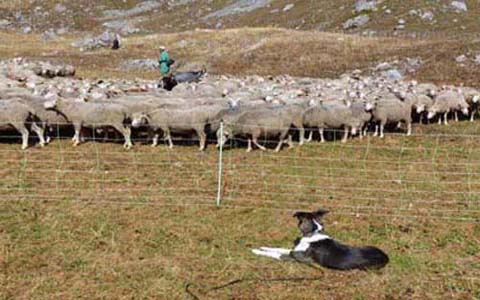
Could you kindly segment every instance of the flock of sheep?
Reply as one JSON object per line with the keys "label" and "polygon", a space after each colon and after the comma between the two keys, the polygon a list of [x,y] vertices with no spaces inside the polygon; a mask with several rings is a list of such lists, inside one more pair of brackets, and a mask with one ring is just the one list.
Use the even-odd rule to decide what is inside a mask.
{"label": "flock of sheep", "polygon": [[245,77],[205,76],[201,82],[182,83],[170,91],[160,90],[156,82],[143,80],[134,81],[104,80],[94,81],[74,78],[74,68],[67,66],[54,66],[47,63],[29,62],[22,59],[0,61],[0,130],[16,129],[22,136],[22,149],[27,149],[30,129],[37,134],[40,146],[50,143],[50,132],[73,132],[73,145],[78,145],[85,139],[85,129],[91,128],[94,134],[121,134],[124,140],[124,147],[128,149],[133,146],[132,135],[146,135],[151,141],[153,146],[157,146],[160,136],[164,138],[169,147],[173,147],[172,136],[194,134],[198,137],[200,151],[206,148],[208,136],[215,137],[218,146],[233,138],[242,138],[248,141],[248,152],[255,146],[265,151],[264,139],[277,141],[275,151],[280,151],[284,143],[293,146],[292,140],[297,138],[300,145],[313,139],[313,131],[318,132],[320,141],[325,142],[324,131],[330,129],[343,129],[342,142],[346,142],[349,136],[357,135],[361,138],[371,130],[375,136],[384,137],[384,127],[389,124],[398,125],[405,124],[407,135],[411,134],[413,120],[424,123],[437,117],[439,123],[447,124],[450,113],[457,121],[459,113],[466,115],[472,122],[480,104],[480,91],[469,87],[437,86],[433,84],[401,81],[390,81],[381,77],[363,76],[357,71],[343,75],[336,79],[295,78],[287,76],[266,77],[252,76]]}

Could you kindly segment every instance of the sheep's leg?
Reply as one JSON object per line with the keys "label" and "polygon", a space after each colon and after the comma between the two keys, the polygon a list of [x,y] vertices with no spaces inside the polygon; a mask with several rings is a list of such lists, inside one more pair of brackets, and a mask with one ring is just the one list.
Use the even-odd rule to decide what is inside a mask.
{"label": "sheep's leg", "polygon": [[380,124],[379,128],[380,126],[380,138],[384,138],[384,124]]}
{"label": "sheep's leg", "polygon": [[82,142],[82,143],[85,142],[85,133],[86,129],[84,127],[82,130],[81,128],[81,133],[79,137],[79,143]]}
{"label": "sheep's leg", "polygon": [[349,132],[349,127],[347,126],[344,127],[344,132],[343,137],[341,141],[341,143],[346,143],[348,138]]}
{"label": "sheep's leg", "polygon": [[448,125],[448,112],[445,112],[444,115],[444,125]]}
{"label": "sheep's leg", "polygon": [[44,133],[44,129],[36,124],[37,123],[32,123],[32,129],[37,135],[40,141],[39,144],[42,147],[46,146],[45,145]]}
{"label": "sheep's leg", "polygon": [[43,131],[44,132],[43,135],[45,143],[45,144],[49,144],[51,140],[49,134],[49,132],[53,131],[51,127],[47,124],[43,123],[42,125]]}
{"label": "sheep's leg", "polygon": [[375,126],[375,130],[373,136],[376,136],[374,137],[378,136],[379,126],[377,123]]}
{"label": "sheep's leg", "polygon": [[284,142],[283,138],[282,140],[281,138],[278,143],[276,149],[275,147],[275,152],[279,152],[281,149]]}
{"label": "sheep's leg", "polygon": [[130,149],[133,145],[131,139],[131,129],[122,125],[113,125],[114,129],[123,135],[125,141],[123,147],[126,149]]}
{"label": "sheep's leg", "polygon": [[279,142],[275,150],[275,152],[279,152],[281,150],[282,146],[285,141],[285,138],[288,133],[288,131],[286,131],[280,135]]}
{"label": "sheep's leg", "polygon": [[401,121],[400,123],[399,121],[397,124],[397,129],[401,129],[402,125]]}
{"label": "sheep's leg", "polygon": [[173,149],[173,142],[171,136],[170,130],[169,129],[165,129],[163,130],[164,132],[164,139],[168,142],[169,148],[169,149]]}
{"label": "sheep's leg", "polygon": [[[252,138],[253,144],[257,146],[260,150],[265,151],[267,150],[266,147],[263,146],[258,143],[258,138],[257,136],[253,136]],[[283,141],[281,138],[281,143],[283,143]]]}
{"label": "sheep's leg", "polygon": [[410,136],[412,132],[412,126],[411,122],[408,122],[407,125],[407,136]]}
{"label": "sheep's leg", "polygon": [[307,142],[311,142],[313,138],[313,130],[310,130],[309,135],[306,141]]}
{"label": "sheep's leg", "polygon": [[49,144],[51,142],[51,138],[49,134],[51,132],[53,132],[53,128],[50,126],[46,125],[44,126],[46,130],[45,131],[45,140],[46,144]]}
{"label": "sheep's leg", "polygon": [[458,113],[456,110],[454,113],[455,122],[458,122],[459,121],[458,117]]}
{"label": "sheep's leg", "polygon": [[294,145],[292,139],[292,135],[289,135],[287,141],[286,141],[289,147],[289,149],[295,148],[294,147]]}
{"label": "sheep's leg", "polygon": [[252,140],[250,139],[248,139],[248,144],[246,152],[251,152],[252,150]]}
{"label": "sheep's leg", "polygon": [[430,124],[430,119],[428,119],[427,114],[427,112],[423,112],[425,113],[422,113],[422,119],[423,117],[426,121],[426,124]]}
{"label": "sheep's leg", "polygon": [[153,138],[152,147],[156,147],[158,144],[159,135],[158,133],[154,133]]}
{"label": "sheep's leg", "polygon": [[367,136],[368,128],[368,124],[364,126],[363,133],[362,131],[363,136]]}
{"label": "sheep's leg", "polygon": [[475,110],[472,109],[470,117],[470,122],[473,122],[474,120]]}
{"label": "sheep's leg", "polygon": [[304,144],[305,142],[305,131],[304,127],[301,127],[299,130],[299,144],[300,146]]}
{"label": "sheep's leg", "polygon": [[27,129],[25,128],[21,130],[22,138],[22,150],[24,150],[28,148],[28,142],[29,134]]}
{"label": "sheep's leg", "polygon": [[133,145],[133,144],[131,140],[131,129],[128,127],[124,127],[123,132],[122,132],[124,136],[125,141],[124,146],[127,149],[131,149]]}
{"label": "sheep's leg", "polygon": [[28,130],[23,123],[19,123],[21,124],[15,124],[13,125],[18,132],[21,133],[22,137],[22,145],[21,149],[24,150],[28,148],[28,144],[29,132]]}
{"label": "sheep's leg", "polygon": [[438,115],[438,125],[441,125],[442,123],[442,116],[440,115]]}
{"label": "sheep's leg", "polygon": [[324,133],[324,128],[319,128],[320,139],[321,143],[324,143],[325,142]]}
{"label": "sheep's leg", "polygon": [[75,133],[73,139],[72,137],[73,145],[74,146],[78,146],[80,143],[80,134],[82,126],[81,125],[81,124],[76,123],[78,124],[74,124],[74,129]]}
{"label": "sheep's leg", "polygon": [[197,133],[199,137],[199,141],[200,145],[199,150],[202,151],[205,149],[206,145],[206,135],[204,131],[203,130],[201,131],[197,131]]}

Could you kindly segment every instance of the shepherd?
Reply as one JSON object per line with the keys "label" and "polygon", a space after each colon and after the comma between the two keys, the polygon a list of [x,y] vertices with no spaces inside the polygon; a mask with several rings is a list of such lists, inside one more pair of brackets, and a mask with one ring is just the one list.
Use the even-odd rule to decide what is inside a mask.
{"label": "shepherd", "polygon": [[171,59],[166,47],[162,46],[160,46],[159,49],[160,51],[159,66],[161,74],[165,77],[170,75],[170,66],[173,65],[174,61],[175,60]]}

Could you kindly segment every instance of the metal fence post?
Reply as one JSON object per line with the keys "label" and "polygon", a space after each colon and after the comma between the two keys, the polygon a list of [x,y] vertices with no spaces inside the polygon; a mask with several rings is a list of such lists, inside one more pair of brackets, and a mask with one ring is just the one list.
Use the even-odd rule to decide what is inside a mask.
{"label": "metal fence post", "polygon": [[223,141],[224,137],[223,130],[223,121],[221,121],[220,124],[220,137],[219,142],[220,142],[219,147],[219,151],[218,172],[218,183],[217,190],[216,207],[220,207],[221,202],[222,184],[222,177],[223,157]]}

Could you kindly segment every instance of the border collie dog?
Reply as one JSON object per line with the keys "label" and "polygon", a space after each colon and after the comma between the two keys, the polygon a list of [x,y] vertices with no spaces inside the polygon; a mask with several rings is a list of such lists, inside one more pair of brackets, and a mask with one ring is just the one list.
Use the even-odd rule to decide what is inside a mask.
{"label": "border collie dog", "polygon": [[376,269],[383,268],[389,261],[388,256],[381,250],[375,247],[370,246],[364,247],[352,247],[340,243],[324,233],[324,227],[321,218],[329,212],[325,210],[319,210],[315,212],[297,212],[293,215],[298,219],[298,226],[303,236],[295,241],[295,247],[291,249],[262,247],[258,249],[253,249],[252,252],[257,255],[265,256],[284,261],[297,261],[303,263],[310,264],[315,263],[327,268],[340,270],[363,269]]}

